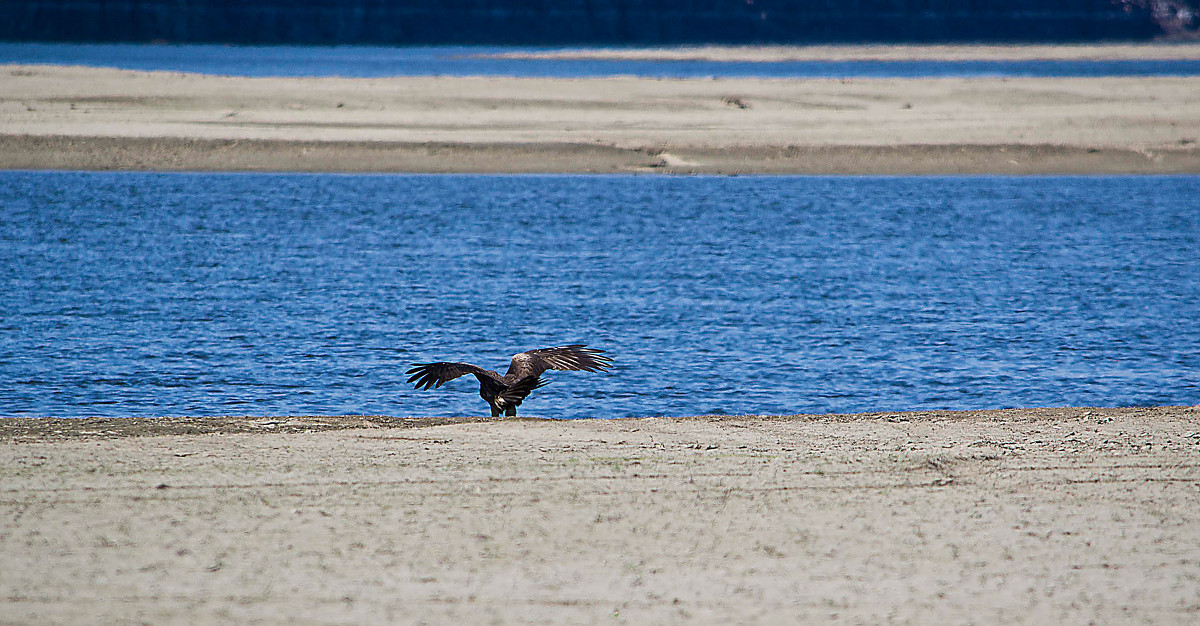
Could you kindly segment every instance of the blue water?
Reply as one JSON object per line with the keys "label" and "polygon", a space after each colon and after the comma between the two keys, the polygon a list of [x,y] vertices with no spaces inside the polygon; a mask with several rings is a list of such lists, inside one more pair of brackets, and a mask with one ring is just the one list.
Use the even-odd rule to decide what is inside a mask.
{"label": "blue water", "polygon": [[503,370],[513,352],[580,341],[609,351],[617,365],[609,374],[551,372],[553,384],[532,394],[522,413],[563,418],[731,413],[815,413],[913,409],[1200,404],[1200,177],[721,177],[211,174],[0,172],[0,415],[106,416],[316,414],[461,415],[487,412],[469,376],[436,391],[417,392],[405,385],[403,371],[414,361],[461,360]]}
{"label": "blue water", "polygon": [[499,52],[539,51],[544,49],[479,47],[361,47],[87,44],[0,43],[0,63],[79,65],[244,76],[338,76],[349,77],[498,75],[528,77],[595,77],[621,75],[666,78],[733,77],[792,78],[905,77],[974,77],[995,76],[1018,77],[1200,75],[1200,60],[1009,61],[827,61],[751,62],[516,59],[488,57]]}

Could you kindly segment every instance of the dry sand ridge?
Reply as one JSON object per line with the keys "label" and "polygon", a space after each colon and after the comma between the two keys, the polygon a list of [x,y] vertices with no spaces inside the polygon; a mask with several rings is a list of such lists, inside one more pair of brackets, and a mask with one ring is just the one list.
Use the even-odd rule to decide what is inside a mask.
{"label": "dry sand ridge", "polygon": [[875,174],[1200,173],[1200,77],[972,79],[722,80],[451,78],[247,78],[46,66],[0,66],[0,168],[258,171],[490,172]]}

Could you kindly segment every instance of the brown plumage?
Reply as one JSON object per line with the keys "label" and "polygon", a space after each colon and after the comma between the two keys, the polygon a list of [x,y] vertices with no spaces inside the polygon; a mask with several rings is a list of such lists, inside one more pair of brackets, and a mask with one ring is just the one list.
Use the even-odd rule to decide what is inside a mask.
{"label": "brown plumage", "polygon": [[547,384],[540,376],[548,370],[585,371],[606,371],[610,366],[612,359],[604,355],[602,350],[588,348],[583,343],[564,346],[536,349],[513,355],[507,374],[502,376],[496,372],[466,363],[441,362],[417,364],[405,373],[411,375],[407,382],[414,383],[417,389],[436,388],[449,381],[467,374],[473,374],[480,382],[480,395],[490,406],[494,418],[503,412],[507,416],[516,416],[516,409],[532,391]]}

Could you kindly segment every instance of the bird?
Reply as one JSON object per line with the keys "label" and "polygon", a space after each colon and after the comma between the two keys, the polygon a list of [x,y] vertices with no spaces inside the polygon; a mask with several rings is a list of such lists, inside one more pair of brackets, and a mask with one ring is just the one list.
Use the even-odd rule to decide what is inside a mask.
{"label": "bird", "polygon": [[508,372],[502,376],[497,372],[466,363],[448,362],[416,363],[405,373],[410,376],[406,382],[414,384],[416,389],[423,390],[439,387],[445,383],[467,374],[473,374],[480,382],[480,396],[490,405],[492,417],[499,417],[502,412],[508,417],[515,417],[519,406],[533,391],[549,383],[540,376],[548,370],[583,371],[592,372],[605,371],[611,366],[612,358],[603,355],[604,351],[588,347],[584,344],[574,344],[564,346],[533,349],[512,356]]}

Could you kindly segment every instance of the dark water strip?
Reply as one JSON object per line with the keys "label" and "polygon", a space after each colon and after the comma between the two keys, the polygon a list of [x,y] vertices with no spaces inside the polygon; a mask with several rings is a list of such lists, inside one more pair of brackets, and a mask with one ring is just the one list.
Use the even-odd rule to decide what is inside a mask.
{"label": "dark water strip", "polygon": [[407,48],[365,47],[82,44],[0,43],[0,63],[78,65],[149,71],[169,71],[253,77],[284,77],[493,76],[569,78],[627,76],[659,78],[755,77],[762,78],[850,78],[1188,76],[1200,75],[1200,60],[1161,59],[1143,60],[1082,60],[952,61],[930,60],[894,61],[794,61],[756,62],[692,60],[623,60],[499,58],[493,55],[508,52],[540,52],[548,49],[473,47],[415,47]]}

